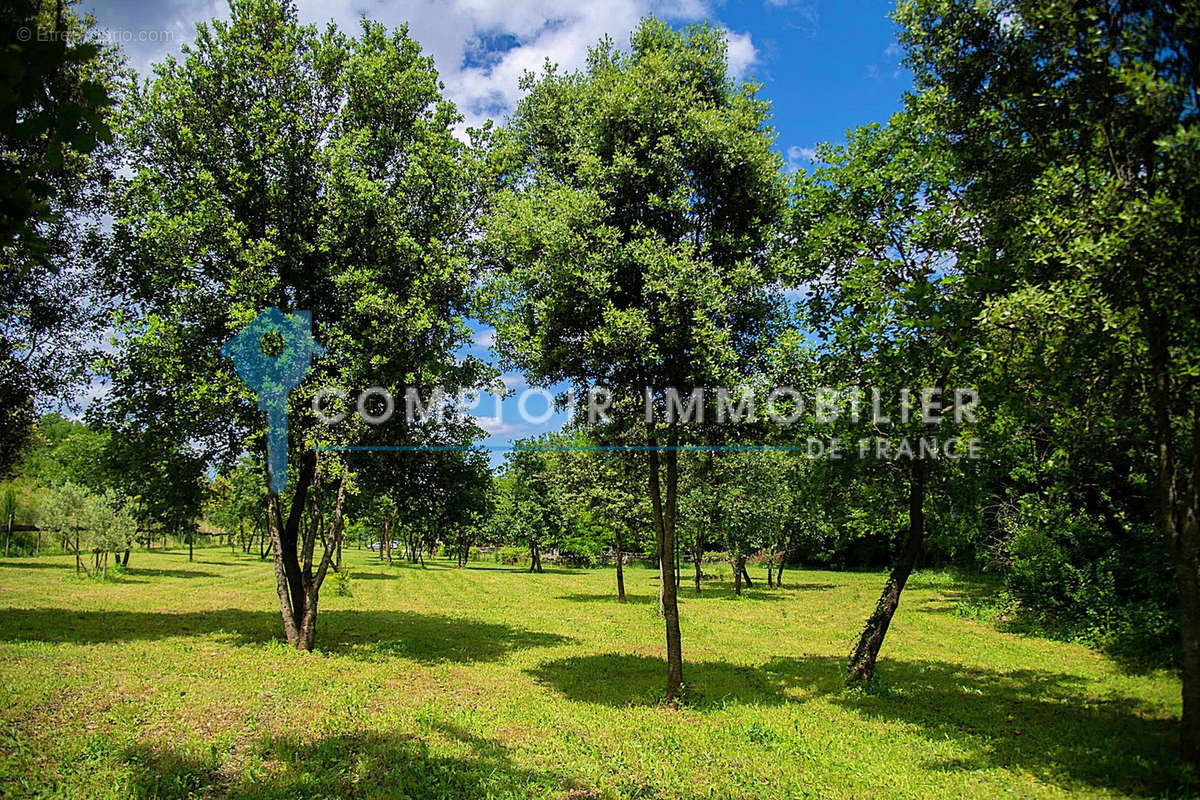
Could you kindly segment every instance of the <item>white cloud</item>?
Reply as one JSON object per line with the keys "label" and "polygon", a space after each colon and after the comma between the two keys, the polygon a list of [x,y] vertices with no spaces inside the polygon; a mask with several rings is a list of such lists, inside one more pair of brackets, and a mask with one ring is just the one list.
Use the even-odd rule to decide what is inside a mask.
{"label": "white cloud", "polygon": [[[410,33],[434,59],[449,96],[458,106],[468,125],[479,125],[488,117],[501,121],[519,98],[518,80],[526,70],[538,71],[547,59],[567,71],[584,66],[588,48],[607,35],[623,47],[641,18],[652,13],[672,23],[685,23],[715,16],[710,0],[611,0],[566,4],[553,0],[349,0],[298,0],[302,20],[320,25],[332,20],[347,33],[357,33],[363,14],[392,28],[408,23]],[[180,0],[159,6],[125,0],[87,0],[83,8],[95,13],[100,26],[114,29],[169,30],[174,34],[170,41],[143,41],[134,35],[123,44],[133,65],[145,74],[150,66],[192,39],[196,22],[214,17],[228,17],[228,8],[219,0]],[[749,33],[728,33],[731,75],[743,77],[758,55]],[[492,47],[483,63],[474,63],[470,55],[479,53],[481,43],[500,41],[513,45],[506,50]]]}
{"label": "white cloud", "polygon": [[510,423],[492,416],[473,416],[475,423],[492,437],[515,438],[527,435],[534,430],[531,425]]}
{"label": "white cloud", "polygon": [[482,353],[489,351],[495,340],[496,332],[494,328],[485,328],[475,333],[472,349]]}
{"label": "white cloud", "polygon": [[507,389],[517,389],[528,386],[523,374],[518,372],[507,372],[499,376]]}
{"label": "white cloud", "polygon": [[817,156],[817,152],[815,148],[793,145],[788,148],[786,152],[787,158],[787,167],[789,171],[794,172],[814,162]]}
{"label": "white cloud", "polygon": [[736,33],[725,29],[728,41],[728,59],[730,76],[737,81],[746,77],[748,68],[756,62],[758,53],[752,41],[749,33]]}

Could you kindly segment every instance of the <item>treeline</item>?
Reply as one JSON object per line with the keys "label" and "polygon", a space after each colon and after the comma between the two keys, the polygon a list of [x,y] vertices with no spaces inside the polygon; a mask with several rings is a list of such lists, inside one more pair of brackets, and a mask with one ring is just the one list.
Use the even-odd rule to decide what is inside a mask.
{"label": "treeline", "polygon": [[[910,573],[926,558],[996,569],[1022,612],[1093,639],[1162,653],[1170,636],[1183,679],[1183,755],[1200,764],[1200,268],[1197,14],[1191,4],[903,0],[894,12],[914,85],[892,119],[850,131],[843,145],[823,145],[811,170],[786,171],[759,87],[730,78],[723,31],[707,24],[678,31],[651,17],[638,26],[627,50],[601,41],[577,73],[549,66],[522,79],[523,98],[505,123],[455,136],[460,119],[417,41],[367,20],[356,33],[301,25],[291,2],[235,0],[228,20],[199,25],[195,42],[139,82],[122,71],[120,54],[88,34],[92,24],[56,4],[29,1],[4,8],[6,60],[0,229],[4,265],[3,466],[12,468],[33,432],[34,407],[97,373],[108,382],[88,421],[107,436],[149,518],[198,515],[171,487],[215,482],[213,516],[259,526],[270,542],[285,635],[301,650],[314,647],[319,590],[354,525],[403,542],[410,559],[433,541],[466,558],[480,530],[528,549],[535,570],[545,550],[648,549],[659,564],[669,701],[684,689],[680,561],[720,545],[738,566],[755,553],[835,564],[890,562],[891,572],[850,656],[850,681],[868,682]],[[493,324],[499,361],[538,386],[605,387],[615,395],[609,420],[568,430],[574,448],[520,448],[494,482],[472,444],[483,434],[467,416],[436,424],[369,424],[340,391],[491,387],[497,370],[465,352],[471,315]],[[267,481],[265,408],[220,349],[269,306],[312,325],[319,352],[306,379],[286,397],[288,487],[276,493]],[[959,386],[978,391],[976,412],[863,423],[846,414],[819,423],[795,404],[825,387],[899,397],[904,389],[953,411]],[[741,389],[778,414],[736,426],[699,421],[666,412],[671,396],[707,387]],[[882,457],[807,460],[787,454],[814,436],[891,441]],[[955,459],[897,441],[978,439],[982,459]],[[34,25],[73,33],[22,43],[13,31]],[[327,426],[311,407],[319,392],[327,415],[348,415]],[[379,392],[358,411],[387,415]],[[264,354],[291,352],[264,335]],[[110,347],[90,345],[107,329]]]}

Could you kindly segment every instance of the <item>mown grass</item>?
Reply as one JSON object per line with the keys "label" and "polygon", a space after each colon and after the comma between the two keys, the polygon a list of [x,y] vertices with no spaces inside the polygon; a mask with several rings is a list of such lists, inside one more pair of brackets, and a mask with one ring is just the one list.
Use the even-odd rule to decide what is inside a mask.
{"label": "mown grass", "polygon": [[697,598],[685,582],[681,603],[687,700],[679,709],[658,705],[665,670],[653,570],[628,569],[629,604],[615,603],[612,570],[551,570],[542,576],[480,563],[460,571],[442,562],[386,568],[366,552],[348,551],[352,596],[323,595],[316,654],[297,654],[279,641],[281,628],[269,565],[254,557],[206,548],[189,564],[185,553],[134,553],[129,573],[106,583],[73,578],[70,557],[0,560],[0,795],[25,798],[882,798],[1193,796],[1175,752],[1178,681],[1168,674],[1126,674],[1105,657],[1076,645],[1010,634],[952,613],[956,603],[982,588],[958,576],[917,576],[893,624],[872,691],[843,688],[844,657],[883,580],[881,574],[790,571],[781,590],[756,586],[738,599],[727,582],[711,581]]}

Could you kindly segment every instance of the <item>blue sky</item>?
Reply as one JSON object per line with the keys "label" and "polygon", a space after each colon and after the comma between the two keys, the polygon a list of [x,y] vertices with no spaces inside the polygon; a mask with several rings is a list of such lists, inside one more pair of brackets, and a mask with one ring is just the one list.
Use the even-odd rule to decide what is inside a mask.
{"label": "blue sky", "polygon": [[[773,102],[778,148],[792,169],[807,167],[817,142],[842,141],[848,128],[886,119],[897,110],[911,76],[901,67],[894,23],[887,17],[894,3],[884,0],[715,2],[711,0],[529,0],[324,0],[299,2],[300,15],[307,21],[321,23],[333,20],[346,30],[355,30],[359,16],[366,15],[393,27],[407,22],[410,33],[433,57],[450,95],[471,125],[489,118],[501,121],[518,97],[517,80],[524,70],[538,68],[547,57],[567,69],[581,66],[587,47],[606,34],[623,45],[641,17],[650,12],[678,25],[707,19],[728,29],[731,67],[738,75],[764,83],[761,95]],[[100,27],[114,31],[135,67],[145,73],[152,64],[191,40],[196,21],[227,15],[225,0],[170,0],[158,4],[141,0],[85,0],[80,7],[94,14]],[[486,423],[494,435],[484,443],[498,446],[517,438],[560,427],[564,416],[555,414],[546,425],[532,426],[520,421],[515,398],[505,401],[500,424]],[[486,355],[491,333],[476,326],[475,353]],[[518,389],[524,385],[519,375],[505,374],[506,382]],[[492,402],[486,398],[479,413],[491,414]],[[535,413],[543,407],[534,398],[528,409]]]}

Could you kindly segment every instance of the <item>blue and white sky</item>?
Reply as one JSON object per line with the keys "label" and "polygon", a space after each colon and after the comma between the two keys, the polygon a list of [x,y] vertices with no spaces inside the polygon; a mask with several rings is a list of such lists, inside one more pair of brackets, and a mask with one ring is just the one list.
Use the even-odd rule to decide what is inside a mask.
{"label": "blue and white sky", "polygon": [[[773,102],[778,149],[792,169],[807,167],[818,141],[842,142],[849,127],[886,119],[900,107],[902,94],[910,85],[910,74],[901,66],[895,26],[888,16],[894,0],[753,0],[746,2],[711,0],[529,0],[299,0],[300,13],[306,22],[325,23],[331,19],[348,32],[357,30],[358,18],[365,15],[393,27],[407,22],[410,34],[433,56],[448,93],[472,126],[491,118],[500,123],[518,99],[518,79],[524,71],[539,68],[547,58],[566,69],[581,67],[588,47],[605,35],[624,45],[640,18],[650,13],[679,25],[708,19],[728,30],[730,64],[737,75],[763,83],[761,95]],[[133,66],[145,74],[151,65],[193,39],[196,21],[227,16],[226,0],[84,0],[80,8],[94,14],[100,27],[115,31]],[[504,403],[500,421],[483,423],[493,435],[483,443],[494,446],[561,426],[564,416],[558,413],[542,426],[521,422],[514,397]],[[492,332],[477,326],[474,352],[487,356]],[[505,374],[506,383],[518,389],[524,385],[519,375]],[[493,402],[486,397],[478,412],[490,416]],[[535,397],[528,408],[535,414],[545,406]]]}

